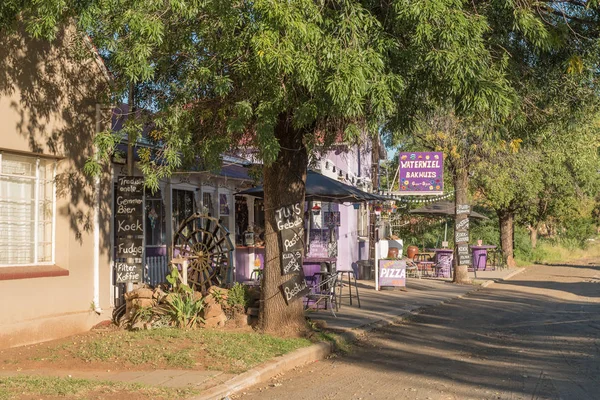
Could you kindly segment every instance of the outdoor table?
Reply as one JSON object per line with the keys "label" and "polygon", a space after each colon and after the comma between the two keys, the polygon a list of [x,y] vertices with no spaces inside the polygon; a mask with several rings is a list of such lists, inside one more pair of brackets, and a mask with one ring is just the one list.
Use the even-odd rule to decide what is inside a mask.
{"label": "outdoor table", "polygon": [[434,249],[427,249],[427,251],[430,251],[435,253],[434,257],[434,261],[436,264],[444,257],[452,257],[454,251],[453,249],[445,248],[436,248]]}
{"label": "outdoor table", "polygon": [[445,258],[450,258],[450,266],[453,255],[454,250],[447,248],[437,248],[435,249],[428,249],[426,250],[435,252],[434,260],[436,267],[436,276],[441,277],[450,277],[450,270],[444,270],[444,268],[440,268],[440,262]]}
{"label": "outdoor table", "polygon": [[305,276],[311,276],[318,272],[324,272],[335,273],[336,268],[335,265],[337,261],[337,257],[305,257],[303,260],[303,268]]}
{"label": "outdoor table", "polygon": [[471,247],[472,253],[473,269],[480,270],[485,270],[487,263],[487,249],[494,249],[498,246],[492,245],[472,245]]}

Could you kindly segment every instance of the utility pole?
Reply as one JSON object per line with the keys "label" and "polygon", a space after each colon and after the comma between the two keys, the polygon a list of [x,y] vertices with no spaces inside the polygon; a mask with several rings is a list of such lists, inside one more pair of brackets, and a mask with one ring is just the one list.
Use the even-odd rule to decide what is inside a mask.
{"label": "utility pole", "polygon": [[[376,218],[374,205],[371,203],[369,206],[369,260],[373,260],[375,264],[375,248],[377,236],[376,229]],[[379,188],[379,138],[378,134],[373,142],[372,148],[371,173],[373,188],[377,192]],[[376,264],[373,268],[377,268]]]}

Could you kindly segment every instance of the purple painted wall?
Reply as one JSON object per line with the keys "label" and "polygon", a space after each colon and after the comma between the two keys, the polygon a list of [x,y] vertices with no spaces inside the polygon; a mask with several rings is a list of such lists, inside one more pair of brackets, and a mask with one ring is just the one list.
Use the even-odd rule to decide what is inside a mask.
{"label": "purple painted wall", "polygon": [[[365,144],[350,147],[342,146],[321,155],[321,173],[337,180],[341,170],[343,179],[349,178],[344,183],[356,186],[359,178],[367,178],[370,183],[371,175],[371,146],[369,141],[365,140]],[[368,245],[363,241],[359,241],[358,228],[358,218],[359,210],[355,209],[351,203],[333,204],[331,210],[340,212],[340,224],[335,233],[338,243],[337,270],[348,270],[353,269],[353,263],[359,260],[359,247],[361,249],[360,259],[368,259],[367,253]],[[307,256],[327,256],[328,230],[311,230],[310,239],[310,250]],[[327,207],[323,202],[322,207],[325,212]],[[359,189],[365,190],[364,186]]]}

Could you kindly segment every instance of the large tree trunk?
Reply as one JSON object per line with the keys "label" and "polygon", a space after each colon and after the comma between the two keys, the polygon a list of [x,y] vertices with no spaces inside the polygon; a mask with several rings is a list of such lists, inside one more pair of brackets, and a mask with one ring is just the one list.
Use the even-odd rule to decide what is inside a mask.
{"label": "large tree trunk", "polygon": [[[455,205],[464,205],[469,204],[468,195],[468,171],[466,167],[461,167],[456,169],[454,174],[455,198]],[[468,265],[459,265],[458,249],[458,245],[455,243],[454,270],[454,275],[453,282],[458,283],[470,283],[471,281],[468,275]],[[459,226],[459,222],[469,217],[467,214],[460,214],[455,216],[455,238],[456,236],[456,226]]]}
{"label": "large tree trunk", "polygon": [[506,262],[508,267],[511,268],[516,266],[514,258],[513,240],[514,220],[514,216],[512,212],[506,211],[499,211],[498,214],[500,226],[500,237],[501,247],[505,257],[506,257]]}
{"label": "large tree trunk", "polygon": [[308,162],[308,156],[301,131],[293,129],[291,118],[283,113],[279,118],[275,133],[281,147],[277,160],[273,164],[264,166],[265,226],[265,247],[266,253],[262,284],[259,323],[261,330],[282,335],[291,335],[303,332],[306,328],[303,309],[303,303],[301,299],[292,302],[288,305],[285,301],[279,286],[290,279],[292,275],[282,276],[280,265],[280,255],[282,250],[275,218],[275,209],[299,202],[304,210],[306,173]]}

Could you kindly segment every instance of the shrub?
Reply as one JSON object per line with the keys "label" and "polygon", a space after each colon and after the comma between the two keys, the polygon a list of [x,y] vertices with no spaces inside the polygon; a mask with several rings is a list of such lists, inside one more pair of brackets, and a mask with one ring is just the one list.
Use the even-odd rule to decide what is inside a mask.
{"label": "shrub", "polygon": [[158,313],[170,320],[171,324],[179,328],[195,328],[200,323],[205,321],[199,316],[204,307],[204,303],[202,298],[195,298],[193,292],[189,291],[182,291],[170,293],[165,298],[165,302],[158,308]]}
{"label": "shrub", "polygon": [[249,294],[247,288],[243,285],[238,282],[237,281],[229,291],[228,296],[228,304],[231,306],[240,305],[244,307],[244,308],[248,306],[249,300]]}

